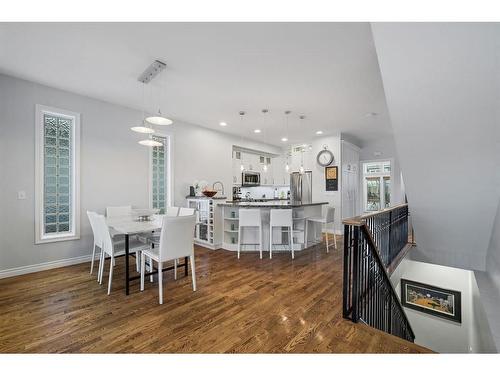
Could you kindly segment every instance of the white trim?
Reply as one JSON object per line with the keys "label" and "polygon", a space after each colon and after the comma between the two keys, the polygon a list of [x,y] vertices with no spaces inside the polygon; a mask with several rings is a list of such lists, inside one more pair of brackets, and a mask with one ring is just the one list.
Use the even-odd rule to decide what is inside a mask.
{"label": "white trim", "polygon": [[78,264],[92,261],[91,260],[91,254],[88,255],[53,261],[41,263],[33,265],[24,266],[2,270],[0,270],[0,279],[42,271],[57,268]]}
{"label": "white trim", "polygon": [[[80,114],[73,112],[61,109],[37,104],[35,118],[35,210],[35,244],[39,244],[53,242],[80,239]],[[44,130],[43,115],[47,113],[69,118],[73,120],[72,135],[73,142],[72,153],[72,190],[71,195],[72,217],[72,231],[67,234],[43,234],[43,210],[44,188]]]}

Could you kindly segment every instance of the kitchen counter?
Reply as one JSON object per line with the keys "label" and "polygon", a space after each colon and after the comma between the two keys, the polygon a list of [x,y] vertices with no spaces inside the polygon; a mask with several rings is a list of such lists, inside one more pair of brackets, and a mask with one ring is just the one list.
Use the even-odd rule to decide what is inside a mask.
{"label": "kitchen counter", "polygon": [[[293,224],[294,250],[299,251],[303,250],[321,241],[322,237],[322,227],[321,223],[306,221],[310,217],[322,217],[322,206],[328,204],[327,202],[317,202],[307,203],[278,200],[277,201],[259,202],[236,202],[230,201],[217,203],[222,212],[222,229],[221,233],[222,239],[222,248],[231,251],[237,251],[240,234],[243,237],[241,251],[243,252],[260,250],[258,245],[262,240],[262,251],[269,251],[270,243],[270,237],[273,237],[273,251],[281,252],[288,251],[289,234],[279,230],[275,229],[271,235],[270,230],[270,214],[272,209],[292,209]],[[261,216],[262,238],[260,239],[257,231],[252,228],[246,228],[240,233],[239,223],[240,209],[246,209],[249,208],[256,208],[261,210]]]}
{"label": "kitchen counter", "polygon": [[272,200],[274,201],[258,202],[254,202],[248,201],[244,202],[232,201],[228,201],[224,203],[219,203],[220,206],[236,207],[247,208],[277,208],[275,209],[284,208],[282,209],[291,208],[298,208],[312,206],[319,206],[328,204],[328,202],[319,202],[303,203],[299,201],[295,202],[284,200]]}

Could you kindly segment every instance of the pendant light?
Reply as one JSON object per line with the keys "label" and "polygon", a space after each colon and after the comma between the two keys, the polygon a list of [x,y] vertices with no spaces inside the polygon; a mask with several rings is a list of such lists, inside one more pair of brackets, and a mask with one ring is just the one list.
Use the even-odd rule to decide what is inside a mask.
{"label": "pendant light", "polygon": [[138,143],[145,146],[152,147],[158,147],[163,146],[163,143],[160,142],[155,140],[151,137],[148,139],[139,141]]}
{"label": "pendant light", "polygon": [[[263,131],[264,138],[265,140],[265,131],[267,124],[267,116],[265,116],[269,111],[268,109],[262,109],[262,113],[264,114],[264,125],[263,124],[264,133]],[[266,161],[266,157],[264,157],[264,161],[263,170],[266,174],[268,170],[268,167]]]}
{"label": "pendant light", "polygon": [[[285,110],[286,120],[286,137],[282,138],[282,141],[286,142],[287,140],[288,142],[288,125],[289,115],[291,112],[292,111],[288,110],[286,112]],[[288,173],[290,169],[289,160],[290,150],[288,145],[287,148],[287,156],[286,160],[285,171]]]}
{"label": "pendant light", "polygon": [[[161,103],[164,99],[164,86],[161,92],[161,96],[158,105],[158,111],[156,115],[150,116],[145,119],[145,121],[151,124],[160,126],[164,126],[173,124],[173,121],[169,119],[162,115],[160,105],[161,107]],[[165,74],[163,77],[163,82],[165,87],[165,76],[166,78]]]}
{"label": "pendant light", "polygon": [[[304,143],[301,148],[301,165],[299,169],[299,173],[302,174],[304,174],[305,170],[304,169],[304,154],[306,145]],[[299,115],[300,120],[304,120],[306,116],[302,115],[300,117]]]}
{"label": "pendant light", "polygon": [[138,133],[147,134],[152,134],[155,132],[153,128],[144,121],[144,115],[145,99],[144,100],[145,93],[144,95],[145,88],[144,90],[145,85],[143,81],[142,86],[142,125],[138,126],[131,127],[131,130]]}
{"label": "pendant light", "polygon": [[[241,121],[242,127],[243,129],[243,117],[245,114],[245,112],[244,111],[240,111],[239,113]],[[243,161],[241,158],[240,167],[240,171],[242,171],[243,173],[244,169]],[[241,136],[241,143],[243,140],[243,136]],[[243,154],[244,153],[240,154],[243,155]]]}

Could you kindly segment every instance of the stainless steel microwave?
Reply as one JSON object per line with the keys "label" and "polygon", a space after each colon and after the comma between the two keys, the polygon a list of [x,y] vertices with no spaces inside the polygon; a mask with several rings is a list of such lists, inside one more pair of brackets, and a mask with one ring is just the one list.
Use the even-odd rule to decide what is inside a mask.
{"label": "stainless steel microwave", "polygon": [[249,171],[246,171],[242,172],[242,186],[245,187],[260,186],[260,173],[256,172]]}

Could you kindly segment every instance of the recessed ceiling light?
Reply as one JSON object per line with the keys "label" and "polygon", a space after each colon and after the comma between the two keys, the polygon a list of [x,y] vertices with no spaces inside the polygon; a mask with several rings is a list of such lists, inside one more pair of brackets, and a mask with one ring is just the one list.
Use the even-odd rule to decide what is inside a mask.
{"label": "recessed ceiling light", "polygon": [[287,142],[288,140],[288,138],[284,137],[282,138],[281,139],[282,142]]}
{"label": "recessed ceiling light", "polygon": [[319,130],[317,132],[316,130],[316,135],[320,135],[323,134],[323,131]]}
{"label": "recessed ceiling light", "polygon": [[378,113],[374,112],[369,112],[365,114],[365,117],[373,117],[378,115]]}
{"label": "recessed ceiling light", "polygon": [[254,133],[261,133],[261,130],[260,129],[256,129],[255,128]]}
{"label": "recessed ceiling light", "polygon": [[219,125],[224,127],[228,125],[227,124],[226,122],[220,122]]}

